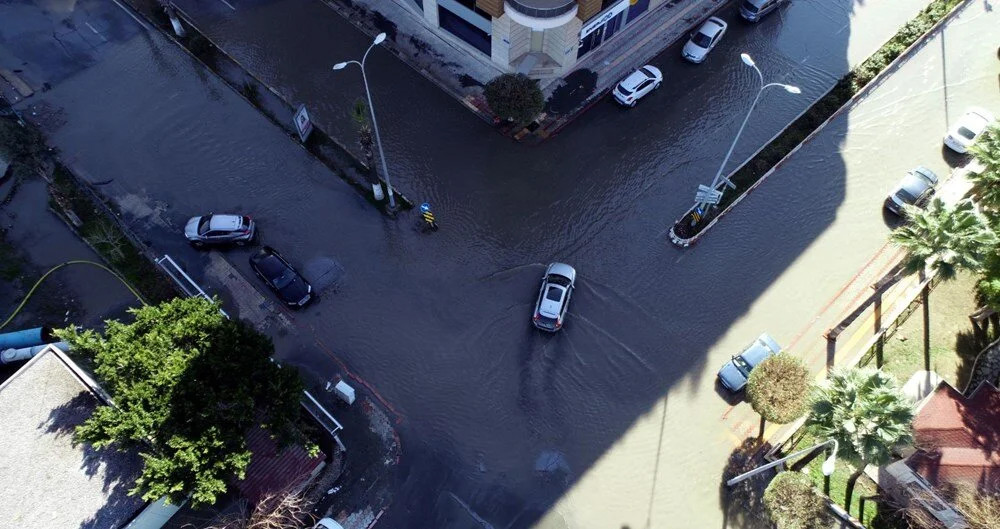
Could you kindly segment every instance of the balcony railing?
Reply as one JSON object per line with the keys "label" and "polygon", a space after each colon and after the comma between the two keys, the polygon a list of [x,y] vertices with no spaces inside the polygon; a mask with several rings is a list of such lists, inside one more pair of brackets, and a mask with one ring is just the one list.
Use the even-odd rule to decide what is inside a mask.
{"label": "balcony railing", "polygon": [[505,0],[506,5],[511,9],[528,17],[544,19],[557,17],[566,13],[573,9],[576,5],[576,0]]}

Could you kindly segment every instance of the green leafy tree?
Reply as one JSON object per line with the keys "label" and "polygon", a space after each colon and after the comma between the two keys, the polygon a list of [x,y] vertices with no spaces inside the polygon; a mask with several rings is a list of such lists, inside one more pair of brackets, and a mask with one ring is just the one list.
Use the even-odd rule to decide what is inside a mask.
{"label": "green leafy tree", "polygon": [[823,498],[815,489],[809,477],[799,472],[785,471],[778,474],[770,483],[764,493],[763,501],[770,518],[776,525],[778,529],[810,529],[821,527],[826,519],[825,502]]}
{"label": "green leafy tree", "polygon": [[217,303],[198,298],[175,299],[158,305],[132,309],[133,322],[108,321],[104,335],[91,330],[62,329],[56,334],[69,343],[74,352],[92,360],[95,373],[111,396],[114,405],[101,407],[75,431],[76,438],[100,448],[107,446],[138,450],[145,466],[130,493],[151,501],[166,495],[175,504],[189,496],[194,506],[210,505],[224,492],[230,479],[243,477],[251,456],[245,442],[245,432],[256,423],[268,428],[281,444],[304,441],[297,425],[302,384],[296,371],[278,366],[269,359],[274,347],[269,338],[243,323],[223,318]]}
{"label": "green leafy tree", "polygon": [[754,410],[766,421],[781,424],[785,424],[793,421],[804,414],[808,406],[809,388],[809,371],[801,360],[787,353],[782,353],[769,357],[751,371],[747,386],[747,396]]}
{"label": "green leafy tree", "polygon": [[975,160],[981,164],[984,168],[981,172],[969,174],[969,179],[974,183],[974,192],[985,209],[995,214],[1000,213],[1000,125],[994,124],[987,128],[970,147],[969,151]]}
{"label": "green leafy tree", "polygon": [[487,83],[484,88],[484,94],[490,108],[500,119],[512,121],[517,124],[524,124],[530,122],[542,111],[544,103],[544,97],[536,81],[529,78],[523,74],[513,74],[507,73],[496,77]]}
{"label": "green leafy tree", "polygon": [[909,222],[893,231],[890,237],[892,241],[906,250],[907,254],[903,265],[908,272],[918,272],[928,267],[945,279],[952,279],[960,268],[977,272],[984,268],[984,260],[997,244],[997,236],[989,227],[970,200],[964,200],[952,207],[946,206],[940,199],[934,198],[925,210],[909,206],[905,209]]}
{"label": "green leafy tree", "polygon": [[845,505],[850,506],[854,487],[867,464],[882,465],[890,463],[893,449],[912,441],[911,425],[914,415],[913,407],[899,388],[894,377],[879,370],[854,368],[845,370],[834,370],[824,384],[818,387],[814,395],[808,424],[820,439],[835,439],[839,445],[838,455],[854,464],[857,470],[850,476],[846,488]]}

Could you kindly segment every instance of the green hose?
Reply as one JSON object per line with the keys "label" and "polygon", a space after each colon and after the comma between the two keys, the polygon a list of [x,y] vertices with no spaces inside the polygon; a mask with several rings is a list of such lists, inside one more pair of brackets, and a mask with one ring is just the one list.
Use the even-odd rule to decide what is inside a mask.
{"label": "green hose", "polygon": [[118,273],[104,265],[92,261],[84,260],[70,260],[57,265],[49,270],[37,280],[14,311],[0,326],[0,330],[7,326],[16,316],[22,309],[38,287],[48,276],[57,270],[68,265],[75,264],[86,264],[98,267],[108,272],[118,279],[143,305],[147,304],[146,300]]}

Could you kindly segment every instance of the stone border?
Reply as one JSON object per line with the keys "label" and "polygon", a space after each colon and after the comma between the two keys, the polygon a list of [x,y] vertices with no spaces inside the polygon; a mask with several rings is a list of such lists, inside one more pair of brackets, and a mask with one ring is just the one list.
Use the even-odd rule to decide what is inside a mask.
{"label": "stone border", "polygon": [[[263,105],[252,100],[241,88],[238,81],[224,75],[224,68],[214,67],[185,41],[194,38],[203,39],[215,59],[228,61],[229,66],[243,73],[253,84],[254,88],[263,87],[276,99],[271,101],[285,107],[291,116],[295,106],[269,85],[265,83],[219,46],[193,23],[192,18],[171,3],[172,10],[189,34],[186,38],[178,38],[163,21],[169,17],[163,12],[163,20],[156,20],[158,5],[152,5],[153,0],[123,0],[117,4],[138,21],[140,16],[153,26],[149,30],[158,31],[219,79],[240,97],[289,136],[292,141],[348,184],[386,216],[393,217],[400,211],[410,210],[415,206],[407,197],[394,188],[394,194],[400,201],[396,212],[388,211],[385,200],[379,201],[374,198],[372,187],[375,182],[350,173],[368,172],[370,168],[337,139],[332,137],[314,123],[313,134],[306,143],[299,141],[290,120],[283,122]],[[375,172],[374,179],[384,186],[384,181]],[[340,167],[337,163],[344,164],[351,167]]]}
{"label": "stone border", "polygon": [[[960,11],[970,4],[972,0],[963,0],[906,49],[856,93],[811,132],[797,145],[754,182],[737,198],[720,212],[716,214],[708,224],[694,235],[688,238],[683,238],[675,234],[675,227],[693,212],[696,205],[691,207],[673,223],[668,234],[672,243],[680,247],[685,248],[695,243],[706,233],[726,214],[730,211],[763,182],[789,158],[842,113],[852,108],[861,98],[880,85],[884,78],[892,73],[913,55],[918,48],[923,46],[929,38],[936,35],[943,25],[951,20]],[[840,78],[834,85],[791,121],[733,171],[727,174],[728,179],[749,163],[762,151],[796,122],[800,118],[830,93],[840,81]],[[894,32],[869,58],[879,51],[896,36]],[[846,76],[854,71],[854,67]]]}

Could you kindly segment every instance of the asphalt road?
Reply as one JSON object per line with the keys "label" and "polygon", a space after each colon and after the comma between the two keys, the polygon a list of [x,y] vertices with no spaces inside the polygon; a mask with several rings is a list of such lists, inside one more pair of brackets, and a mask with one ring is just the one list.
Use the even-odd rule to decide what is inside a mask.
{"label": "asphalt road", "polygon": [[[377,389],[401,415],[407,477],[384,523],[392,527],[474,527],[478,518],[498,527],[526,527],[541,519],[544,527],[716,527],[725,524],[717,490],[725,457],[740,438],[722,420],[731,402],[713,386],[716,366],[764,329],[786,344],[884,241],[888,228],[877,207],[882,194],[915,159],[936,164],[945,117],[935,103],[958,107],[977,101],[997,109],[995,50],[974,50],[975,35],[996,25],[994,12],[961,18],[944,49],[948,67],[935,72],[932,46],[842,118],[777,174],[693,250],[677,251],[664,238],[671,220],[688,205],[693,188],[712,174],[750,100],[742,87],[754,80],[735,55],[747,48],[766,72],[804,87],[798,108],[774,94],[765,98],[737,155],[750,152],[918,8],[918,2],[879,2],[861,4],[795,2],[770,21],[733,31],[701,68],[682,64],[671,49],[655,61],[673,81],[631,113],[603,103],[542,147],[525,148],[498,136],[422,79],[387,55],[372,57],[372,85],[407,87],[394,95],[376,95],[395,182],[413,198],[434,204],[443,228],[433,235],[418,232],[415,216],[387,221],[199,66],[159,36],[136,30],[101,46],[103,50],[30,106],[72,164],[99,180],[115,179],[106,190],[156,249],[181,256],[193,271],[208,259],[186,248],[176,234],[185,217],[207,211],[247,211],[259,221],[263,241],[280,249],[310,276],[342,269],[320,288],[320,303],[292,316],[293,328],[281,330],[282,357],[321,375],[337,368],[323,350],[332,351]],[[273,34],[309,4],[258,2],[236,5],[260,17],[242,48],[345,136],[349,123],[336,118],[361,87],[319,68],[363,49],[364,36],[322,25],[340,43],[334,49],[314,40],[298,64],[285,47],[312,34],[306,26],[278,41]],[[535,332],[527,322],[544,264],[554,259],[573,263],[581,274],[566,330],[552,337]],[[232,250],[226,255],[247,276],[246,251]],[[290,81],[306,79],[311,91]]]}

